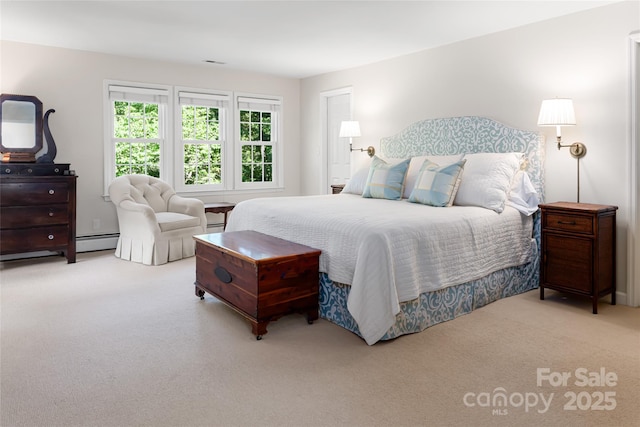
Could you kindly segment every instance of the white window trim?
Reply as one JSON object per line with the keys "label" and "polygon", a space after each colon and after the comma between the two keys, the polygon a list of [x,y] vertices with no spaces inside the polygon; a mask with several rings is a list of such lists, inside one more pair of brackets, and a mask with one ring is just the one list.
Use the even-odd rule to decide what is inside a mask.
{"label": "white window trim", "polygon": [[[174,187],[175,191],[182,194],[199,194],[216,193],[227,190],[233,190],[234,151],[233,146],[234,137],[233,120],[233,92],[180,86],[175,86],[174,91],[174,98],[176,102],[173,119],[175,125],[173,145],[174,149],[174,170],[175,174]],[[184,185],[184,169],[182,135],[182,117],[180,103],[180,92],[186,92],[196,97],[216,99],[223,99],[228,103],[222,116],[221,125],[222,165],[222,184],[190,185]]]}
{"label": "white window trim", "polygon": [[[260,94],[236,92],[233,104],[233,124],[235,135],[233,142],[236,162],[234,170],[235,179],[234,186],[234,190],[259,190],[263,189],[278,190],[283,190],[283,158],[284,146],[282,121],[283,111],[283,97]],[[273,178],[273,182],[242,182],[242,167],[241,163],[242,155],[241,150],[240,137],[239,102],[247,102],[259,104],[265,104],[278,105],[279,109],[276,115],[276,123],[272,123],[272,133],[275,131],[273,125],[275,124],[276,140],[273,146],[273,157],[274,161]]]}
{"label": "white window trim", "polygon": [[173,182],[172,169],[169,165],[173,164],[172,153],[168,139],[172,133],[173,121],[170,117],[170,113],[173,109],[173,96],[172,87],[165,85],[110,80],[103,81],[103,113],[104,133],[103,137],[104,145],[104,174],[103,197],[107,200],[109,199],[108,190],[110,184],[115,178],[115,151],[112,141],[114,129],[113,113],[110,95],[110,87],[119,88],[131,93],[148,94],[161,92],[167,99],[167,105],[160,104],[159,112],[163,117],[165,126],[159,126],[160,136],[162,140],[160,147],[160,171],[161,179],[168,182]]}

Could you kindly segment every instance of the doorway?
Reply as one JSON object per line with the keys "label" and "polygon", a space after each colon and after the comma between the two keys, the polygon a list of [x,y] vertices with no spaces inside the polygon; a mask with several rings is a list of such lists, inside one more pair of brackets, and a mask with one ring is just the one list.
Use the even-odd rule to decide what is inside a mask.
{"label": "doorway", "polygon": [[347,138],[339,138],[339,132],[341,121],[352,119],[352,88],[343,88],[321,93],[321,115],[323,158],[320,194],[331,194],[331,185],[344,184],[351,177],[351,153],[349,149],[349,142]]}

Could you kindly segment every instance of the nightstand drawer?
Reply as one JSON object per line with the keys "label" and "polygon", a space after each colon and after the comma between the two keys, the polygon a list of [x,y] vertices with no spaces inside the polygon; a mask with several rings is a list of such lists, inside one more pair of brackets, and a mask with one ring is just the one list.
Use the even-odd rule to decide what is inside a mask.
{"label": "nightstand drawer", "polygon": [[544,218],[543,228],[588,234],[593,234],[593,216],[583,216],[579,215],[563,214],[555,212],[547,212]]}

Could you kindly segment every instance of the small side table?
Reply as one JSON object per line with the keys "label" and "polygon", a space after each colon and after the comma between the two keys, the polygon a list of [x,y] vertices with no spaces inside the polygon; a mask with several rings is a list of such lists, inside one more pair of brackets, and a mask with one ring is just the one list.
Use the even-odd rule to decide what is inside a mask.
{"label": "small side table", "polygon": [[344,188],[345,186],[345,184],[333,184],[332,186],[331,184],[332,194],[340,194]]}
{"label": "small side table", "polygon": [[204,209],[206,213],[220,213],[224,214],[224,218],[223,229],[226,229],[227,221],[227,213],[234,209],[236,203],[220,202],[214,203],[204,203]]}

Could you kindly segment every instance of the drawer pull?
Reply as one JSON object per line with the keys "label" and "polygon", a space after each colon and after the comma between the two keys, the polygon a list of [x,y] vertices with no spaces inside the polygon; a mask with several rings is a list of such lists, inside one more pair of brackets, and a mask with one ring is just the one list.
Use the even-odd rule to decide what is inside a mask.
{"label": "drawer pull", "polygon": [[224,283],[229,283],[233,280],[231,275],[225,268],[221,267],[216,267],[214,270],[215,275]]}
{"label": "drawer pull", "polygon": [[49,212],[49,217],[53,217],[54,216],[54,212],[52,211]]}
{"label": "drawer pull", "polygon": [[52,195],[56,192],[52,189],[51,189],[47,192],[51,195]]}
{"label": "drawer pull", "polygon": [[558,224],[567,225],[576,225],[576,222],[574,221],[558,221]]}
{"label": "drawer pull", "polygon": [[10,174],[12,172],[10,168],[6,168],[5,171],[6,174]]}
{"label": "drawer pull", "polygon": [[50,234],[49,236],[48,234],[48,239],[51,240],[55,239],[54,238],[54,235]]}

